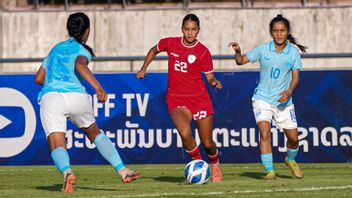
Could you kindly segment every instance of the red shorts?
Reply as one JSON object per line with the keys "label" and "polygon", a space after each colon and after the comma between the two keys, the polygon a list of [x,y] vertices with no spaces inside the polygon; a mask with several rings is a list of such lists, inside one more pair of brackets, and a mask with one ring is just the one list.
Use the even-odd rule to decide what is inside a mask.
{"label": "red shorts", "polygon": [[212,103],[208,94],[207,93],[199,94],[186,95],[167,93],[166,100],[166,101],[168,108],[168,112],[171,113],[173,109],[178,108],[186,108],[190,110],[193,116],[193,120],[196,120],[203,119],[211,115],[214,115],[214,111],[213,108]]}

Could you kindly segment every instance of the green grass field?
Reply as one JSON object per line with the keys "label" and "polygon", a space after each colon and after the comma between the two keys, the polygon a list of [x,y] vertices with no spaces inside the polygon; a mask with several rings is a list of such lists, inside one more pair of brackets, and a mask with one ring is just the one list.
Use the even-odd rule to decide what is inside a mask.
{"label": "green grass field", "polygon": [[0,197],[87,197],[258,197],[262,198],[267,197],[298,197],[352,197],[352,164],[339,164],[333,163],[329,164],[302,164],[301,167],[305,174],[305,178],[301,180],[294,179],[284,164],[275,164],[276,171],[278,175],[278,179],[274,181],[266,181],[261,179],[264,175],[262,166],[259,164],[222,164],[223,176],[223,184],[188,185],[184,183],[184,165],[180,164],[170,165],[131,165],[130,167],[139,171],[142,173],[142,178],[130,184],[123,184],[118,176],[110,166],[73,166],[77,178],[76,187],[76,192],[72,193],[62,193],[60,189],[62,185],[62,177],[56,169],[52,166],[0,166]]}

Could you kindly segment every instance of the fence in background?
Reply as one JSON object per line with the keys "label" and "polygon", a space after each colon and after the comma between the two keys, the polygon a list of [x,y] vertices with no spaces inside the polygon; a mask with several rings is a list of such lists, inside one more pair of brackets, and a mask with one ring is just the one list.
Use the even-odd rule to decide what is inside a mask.
{"label": "fence in background", "polygon": [[[134,71],[133,66],[135,61],[143,61],[145,57],[143,56],[115,56],[113,57],[96,57],[91,60],[94,61],[98,62],[111,61],[128,61],[130,66],[130,72]],[[302,54],[302,58],[304,59],[325,58],[352,58],[352,53],[316,53],[314,54]],[[0,64],[3,63],[17,63],[36,62],[42,62],[44,58],[1,58],[0,60]],[[234,59],[234,55],[216,55],[212,56],[213,60],[229,60]],[[158,56],[153,60],[167,60],[168,56]]]}

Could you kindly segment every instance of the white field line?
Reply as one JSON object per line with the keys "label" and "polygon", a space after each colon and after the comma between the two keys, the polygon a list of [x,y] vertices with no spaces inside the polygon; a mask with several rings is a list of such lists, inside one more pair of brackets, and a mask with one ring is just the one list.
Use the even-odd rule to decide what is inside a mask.
{"label": "white field line", "polygon": [[129,195],[111,196],[109,194],[109,197],[121,198],[124,197],[128,198],[139,197],[155,197],[176,196],[199,196],[220,195],[225,195],[240,194],[261,193],[283,192],[305,192],[314,191],[335,190],[340,190],[351,189],[352,191],[352,185],[348,185],[346,186],[325,186],[317,187],[297,188],[289,188],[269,189],[262,189],[264,190],[258,189],[238,190],[233,191],[221,192],[216,192],[196,193],[155,193],[145,194],[133,195],[127,196]]}

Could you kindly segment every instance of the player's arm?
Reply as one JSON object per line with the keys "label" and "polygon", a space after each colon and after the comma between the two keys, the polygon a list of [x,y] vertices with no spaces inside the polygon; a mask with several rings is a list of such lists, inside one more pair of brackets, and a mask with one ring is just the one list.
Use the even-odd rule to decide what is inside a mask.
{"label": "player's arm", "polygon": [[299,80],[300,70],[298,69],[294,69],[296,70],[292,70],[292,79],[290,85],[288,89],[280,93],[281,96],[278,101],[279,102],[283,103],[287,101],[292,94],[294,90],[299,82]]}
{"label": "player's arm", "polygon": [[207,80],[209,84],[210,85],[215,87],[219,89],[222,89],[222,86],[221,81],[217,80],[215,77],[213,72],[205,74]]}
{"label": "player's arm", "polygon": [[228,46],[228,47],[232,47],[235,51],[235,60],[237,65],[242,65],[248,63],[249,61],[248,57],[246,55],[242,55],[241,53],[241,49],[238,43],[236,42],[230,42]]}
{"label": "player's arm", "polygon": [[139,79],[144,78],[144,76],[146,72],[147,68],[152,61],[159,52],[157,47],[156,45],[152,47],[149,51],[146,57],[145,58],[143,65],[140,70],[136,73],[136,77]]}
{"label": "player's arm", "polygon": [[41,66],[37,72],[35,76],[35,83],[39,85],[43,85],[45,80],[45,68]]}
{"label": "player's arm", "polygon": [[97,98],[103,102],[105,102],[107,98],[107,95],[105,91],[102,87],[101,85],[96,79],[88,67],[88,60],[83,56],[78,56],[75,63],[75,69],[91,86],[95,89],[97,96]]}

